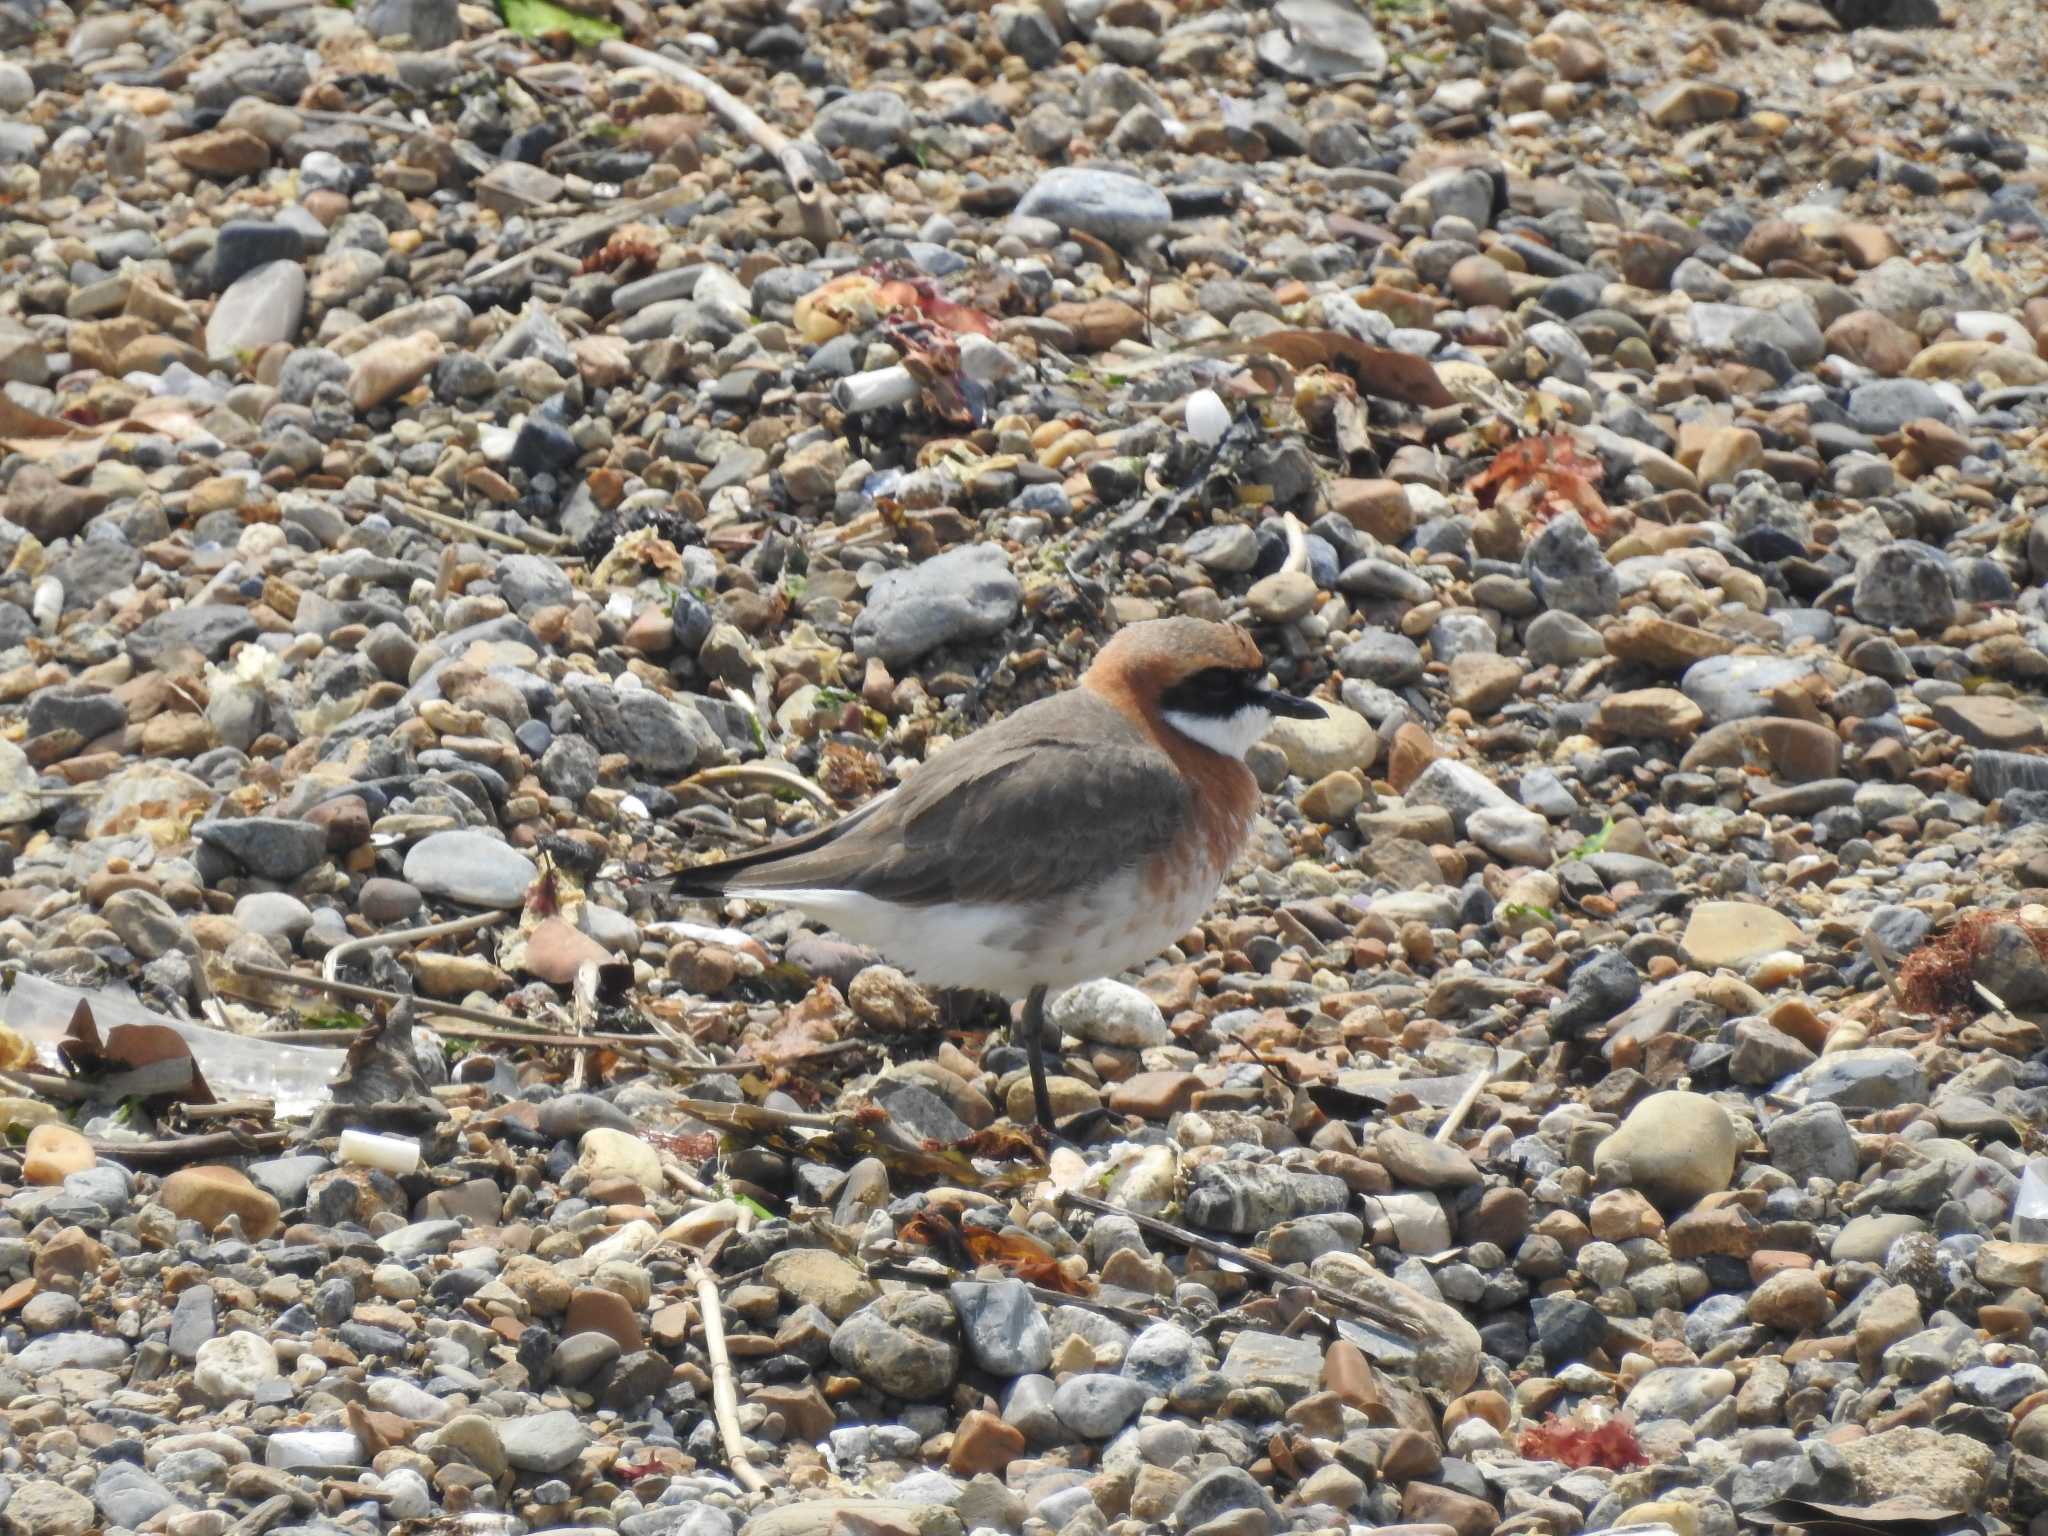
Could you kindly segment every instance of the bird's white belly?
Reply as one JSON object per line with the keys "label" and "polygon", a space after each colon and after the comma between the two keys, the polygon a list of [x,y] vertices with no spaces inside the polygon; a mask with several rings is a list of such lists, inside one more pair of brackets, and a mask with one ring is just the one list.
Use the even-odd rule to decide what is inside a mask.
{"label": "bird's white belly", "polygon": [[1082,893],[1031,904],[985,903],[916,907],[840,890],[796,889],[748,891],[748,896],[798,908],[851,941],[872,948],[928,986],[990,992],[1018,999],[1040,984],[1058,990],[1080,982],[1118,974],[1153,958],[1184,936],[1209,909],[1222,875],[1202,869],[1162,895],[1129,873]]}

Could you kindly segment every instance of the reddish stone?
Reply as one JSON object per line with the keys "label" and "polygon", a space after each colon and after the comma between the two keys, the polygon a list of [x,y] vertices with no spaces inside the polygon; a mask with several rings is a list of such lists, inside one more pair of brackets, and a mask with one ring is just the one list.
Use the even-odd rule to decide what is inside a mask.
{"label": "reddish stone", "polygon": [[324,829],[329,852],[341,853],[366,844],[370,836],[371,820],[366,802],[358,795],[343,795],[321,803],[306,812],[303,819]]}
{"label": "reddish stone", "polygon": [[1432,1439],[1413,1429],[1404,1429],[1397,1432],[1387,1445],[1380,1470],[1382,1479],[1391,1483],[1409,1483],[1438,1475],[1442,1466],[1441,1447]]}
{"label": "reddish stone", "polygon": [[1749,1257],[1749,1271],[1752,1285],[1760,1285],[1774,1275],[1788,1271],[1814,1268],[1814,1258],[1808,1254],[1772,1249],[1759,1249]]}
{"label": "reddish stone", "polygon": [[561,916],[552,916],[541,922],[528,937],[525,968],[532,975],[555,986],[566,986],[573,982],[581,967],[587,963],[606,964],[614,957],[600,945]]}
{"label": "reddish stone", "polygon": [[1424,1482],[1410,1482],[1404,1490],[1401,1509],[1404,1521],[1448,1526],[1459,1536],[1488,1536],[1500,1520],[1499,1510],[1486,1501],[1440,1486]]}
{"label": "reddish stone", "polygon": [[956,1431],[947,1465],[957,1475],[971,1477],[986,1472],[1000,1476],[1010,1464],[1024,1453],[1026,1445],[1023,1433],[986,1410],[976,1409],[967,1414]]}
{"label": "reddish stone", "polygon": [[1176,1112],[1188,1108],[1203,1084],[1195,1073],[1182,1071],[1149,1071],[1137,1073],[1112,1087],[1108,1100],[1110,1108],[1120,1114],[1134,1114],[1148,1119],[1165,1120]]}
{"label": "reddish stone", "polygon": [[790,1438],[808,1443],[820,1441],[837,1425],[836,1415],[815,1387],[807,1385],[766,1385],[750,1393],[750,1401],[782,1417]]}
{"label": "reddish stone", "polygon": [[573,1293],[569,1302],[563,1326],[564,1337],[585,1331],[603,1333],[617,1340],[623,1352],[630,1353],[642,1349],[642,1333],[635,1309],[623,1296],[601,1287],[582,1287]]}

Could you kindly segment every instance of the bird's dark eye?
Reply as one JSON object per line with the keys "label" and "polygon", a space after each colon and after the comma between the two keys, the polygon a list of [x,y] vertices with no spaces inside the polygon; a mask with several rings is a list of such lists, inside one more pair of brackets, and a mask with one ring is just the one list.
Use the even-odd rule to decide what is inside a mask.
{"label": "bird's dark eye", "polygon": [[1258,678],[1253,672],[1225,667],[1211,667],[1194,673],[1167,691],[1164,701],[1168,706],[1218,716],[1234,714],[1241,706],[1247,695],[1258,687]]}

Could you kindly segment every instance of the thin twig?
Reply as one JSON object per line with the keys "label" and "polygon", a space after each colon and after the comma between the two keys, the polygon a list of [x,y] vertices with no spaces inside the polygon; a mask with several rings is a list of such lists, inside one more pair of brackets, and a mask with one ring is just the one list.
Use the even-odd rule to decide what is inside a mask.
{"label": "thin twig", "polygon": [[414,138],[440,139],[437,130],[415,124],[403,118],[334,110],[295,108],[296,115],[308,121],[347,126],[359,126],[386,131]]}
{"label": "thin twig", "polygon": [[683,787],[733,781],[755,781],[780,785],[803,795],[828,812],[836,812],[837,807],[826,792],[786,765],[765,761],[757,761],[724,765],[700,771],[683,781]]}
{"label": "thin twig", "polygon": [[525,553],[532,553],[541,547],[525,538],[482,527],[407,499],[393,492],[385,491],[387,498],[392,502],[395,515],[417,519],[453,537],[493,543]]}
{"label": "thin twig", "polygon": [[882,540],[892,536],[892,530],[880,512],[871,510],[860,513],[845,524],[823,524],[807,531],[802,535],[807,549],[822,552],[839,550],[857,543]]}
{"label": "thin twig", "polygon": [[718,1192],[697,1179],[682,1167],[678,1159],[671,1157],[664,1159],[664,1174],[704,1205],[715,1203],[724,1198]]}
{"label": "thin twig", "polygon": [[576,220],[554,235],[461,281],[468,288],[484,288],[519,271],[544,255],[564,249],[613,230],[640,217],[658,214],[702,195],[695,189],[686,185],[631,202],[623,202]]}
{"label": "thin twig", "polygon": [[867,1049],[872,1042],[861,1039],[849,1039],[790,1053],[771,1063],[750,1057],[742,1057],[723,1063],[709,1064],[683,1063],[674,1068],[675,1072],[709,1076],[736,1075],[757,1071],[771,1071],[817,1060]]}
{"label": "thin twig", "polygon": [[1463,1122],[1490,1078],[1490,1072],[1483,1071],[1477,1072],[1450,1110],[1443,1123],[1436,1131],[1433,1138],[1438,1144],[1448,1144]]}
{"label": "thin twig", "polygon": [[[360,1000],[393,1003],[412,1002],[419,1013],[436,1017],[435,1030],[452,1039],[585,1051],[600,1046],[649,1071],[673,1077],[697,1077],[724,1069],[666,1063],[643,1054],[645,1048],[661,1043],[645,1037],[616,1034],[568,1035],[535,1029],[510,1015],[493,1015],[477,1010],[384,990],[325,980],[266,967],[242,966],[243,974]],[[254,1037],[279,1043],[346,1048],[356,1037],[354,1032],[312,1029],[274,1032]],[[512,1023],[513,1028],[483,1027],[444,1021],[443,1014],[460,1018],[484,1016]]]}
{"label": "thin twig", "polygon": [[1995,1013],[2016,1024],[2022,1022],[2000,996],[1981,983],[1973,981],[1972,986],[1977,995],[1985,1001]]}
{"label": "thin twig", "polygon": [[586,960],[579,966],[572,988],[571,1025],[578,1044],[567,1088],[571,1092],[582,1092],[588,1090],[594,1051],[598,1048],[593,1040],[601,966],[597,960]]}
{"label": "thin twig", "polygon": [[[407,1001],[405,993],[268,966],[236,962],[238,974],[354,1000],[391,1003]],[[415,996],[410,999],[418,1011],[439,1016],[470,1020],[518,1033],[522,1037],[547,1033],[543,1028],[513,1015]],[[265,1035],[260,1038],[283,1041],[289,1034],[296,1043],[305,1043],[300,1037],[316,1039],[323,1036],[337,1043],[346,1044],[347,1033],[328,1030],[299,1030]]]}
{"label": "thin twig", "polygon": [[707,1355],[711,1368],[715,1420],[731,1473],[750,1492],[762,1492],[768,1487],[768,1479],[749,1461],[747,1445],[739,1425],[734,1374],[723,1325],[721,1300],[715,1279],[701,1263],[692,1265],[691,1278],[696,1290]]}
{"label": "thin twig", "polygon": [[[587,1049],[594,1045],[615,1046],[625,1048],[656,1043],[639,1036],[609,1035],[578,1036],[516,1029],[507,1030],[438,1021],[433,1026],[436,1032],[452,1039],[497,1044],[520,1044],[543,1048]],[[356,1038],[356,1030],[312,1028],[266,1032],[252,1037],[268,1043],[344,1049]],[[421,1013],[430,1014],[437,1012],[422,999],[415,999]],[[401,994],[390,994],[395,999],[403,1000]]]}
{"label": "thin twig", "polygon": [[[1035,1300],[1053,1306],[1072,1306],[1096,1313],[1126,1326],[1141,1329],[1159,1321],[1159,1316],[1089,1297],[1076,1295],[1026,1283],[1026,1289]],[[951,1271],[940,1272],[893,1261],[879,1261],[868,1265],[870,1277],[891,1279],[933,1287],[949,1285],[959,1280],[973,1278]]]}
{"label": "thin twig", "polygon": [[[537,1029],[514,1017],[415,996],[410,1000],[420,1014],[436,1017],[435,1030],[452,1039],[588,1052],[599,1047],[646,1071],[683,1083],[707,1076],[733,1076],[864,1049],[867,1042],[852,1039],[792,1054],[773,1063],[745,1057],[726,1063],[683,1062],[663,1060],[649,1051],[673,1046],[666,1038],[608,1033],[565,1034]],[[358,1000],[397,1003],[409,1000],[401,993],[347,983],[332,982],[286,970],[245,964],[239,967],[243,975]],[[810,1119],[827,1128],[836,1123],[827,1117],[796,1117],[764,1108],[685,1100],[684,1107],[696,1102],[710,1118],[720,1111],[746,1110],[758,1126],[773,1129],[791,1128],[798,1119]],[[287,1030],[253,1037],[282,1044],[345,1047],[357,1037],[354,1032],[326,1030]],[[489,1020],[506,1028],[446,1022],[446,1018]]]}
{"label": "thin twig", "polygon": [[[487,1027],[466,1029],[441,1023],[434,1028],[450,1037],[499,1043],[525,1043],[541,1046],[586,1047],[593,1044],[629,1048],[650,1048],[674,1043],[665,1036],[648,1037],[616,1033],[591,1033],[575,1037],[551,1031],[513,1015],[415,996],[410,999],[418,1012],[436,1017],[475,1021]],[[770,1062],[747,1056],[723,1063],[663,1063],[659,1069],[670,1076],[737,1075],[850,1053],[867,1048],[868,1040],[849,1039],[794,1052]],[[239,974],[358,1001],[395,1003],[408,1000],[402,993],[355,983],[332,981],[281,968],[240,963]],[[353,1037],[351,1030],[302,1029],[270,1032],[254,1037],[276,1043],[346,1046]]]}
{"label": "thin twig", "polygon": [[1929,85],[1965,90],[1982,90],[1992,94],[2011,94],[2023,90],[2036,91],[2048,85],[2048,81],[2011,80],[1963,76],[1915,76],[1889,79],[1870,83],[1839,92],[1826,98],[1821,104],[1823,110],[1846,104],[1850,101],[1868,94],[1916,89]]}
{"label": "thin twig", "polygon": [[1127,1217],[1142,1229],[1191,1247],[1209,1252],[1277,1284],[1307,1288],[1325,1300],[1356,1313],[1405,1338],[1413,1338],[1413,1322],[1328,1284],[1287,1270],[1236,1245],[1106,1202],[1073,1192],[1061,1192],[1057,1201],[1101,1214]]}
{"label": "thin twig", "polygon": [[607,62],[624,67],[649,69],[665,75],[704,96],[711,109],[778,162],[799,206],[806,235],[821,251],[839,231],[830,196],[821,185],[805,153],[740,100],[701,72],[653,51],[612,39],[600,46],[599,55]]}
{"label": "thin twig", "polygon": [[359,953],[471,932],[500,924],[514,909],[501,908],[463,918],[376,934],[345,942],[328,951],[323,963],[322,978],[330,982],[338,980],[339,969],[343,961]]}
{"label": "thin twig", "polygon": [[1310,552],[1305,528],[1293,513],[1287,513],[1282,521],[1286,540],[1286,552],[1282,569],[1300,573],[1307,573],[1310,565]]}
{"label": "thin twig", "polygon": [[368,128],[433,143],[464,165],[474,175],[480,176],[488,173],[495,163],[494,159],[466,140],[453,136],[438,128],[419,125],[400,117],[320,109],[295,108],[296,114],[307,121]]}
{"label": "thin twig", "polygon": [[799,1129],[832,1130],[846,1124],[845,1117],[837,1115],[779,1110],[764,1105],[738,1104],[684,1098],[673,1101],[673,1106],[709,1124],[749,1130],[768,1129]]}
{"label": "thin twig", "polygon": [[1896,1004],[1903,1006],[1904,1000],[1900,994],[1896,972],[1886,952],[1883,941],[1874,928],[1866,927],[1862,937],[1862,948],[1882,979],[1887,990]]}

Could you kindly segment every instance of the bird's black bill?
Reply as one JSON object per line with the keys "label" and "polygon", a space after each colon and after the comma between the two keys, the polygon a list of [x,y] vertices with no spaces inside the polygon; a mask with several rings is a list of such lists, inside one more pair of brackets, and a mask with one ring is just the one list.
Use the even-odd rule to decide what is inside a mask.
{"label": "bird's black bill", "polygon": [[1253,702],[1273,716],[1305,720],[1324,719],[1327,712],[1321,705],[1310,700],[1298,698],[1278,691],[1260,689],[1254,696]]}

